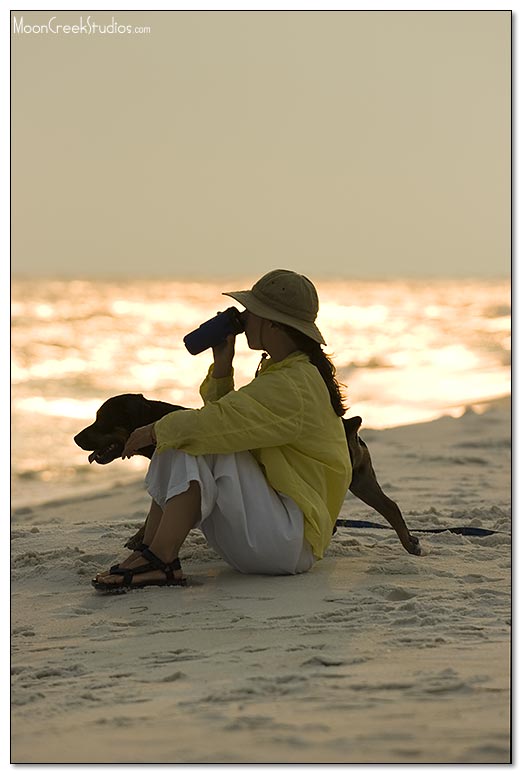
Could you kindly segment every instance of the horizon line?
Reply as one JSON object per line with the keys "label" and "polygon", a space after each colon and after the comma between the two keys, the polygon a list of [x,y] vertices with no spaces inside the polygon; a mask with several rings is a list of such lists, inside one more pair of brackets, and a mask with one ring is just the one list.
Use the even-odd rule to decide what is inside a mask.
{"label": "horizon line", "polygon": [[[229,279],[258,277],[258,272],[224,272],[220,274],[188,274],[182,273],[172,274],[167,272],[163,273],[127,273],[123,272],[105,273],[82,273],[72,274],[55,272],[42,274],[37,272],[20,272],[10,272],[11,281],[18,280],[80,281],[136,281],[143,280],[150,281],[161,280],[193,282],[217,282]],[[405,281],[428,281],[470,280],[479,281],[503,280],[513,281],[512,273],[502,274],[498,273],[492,274],[397,274],[374,274],[370,275],[356,274],[347,275],[333,272],[326,273],[313,273],[314,278],[318,281]]]}

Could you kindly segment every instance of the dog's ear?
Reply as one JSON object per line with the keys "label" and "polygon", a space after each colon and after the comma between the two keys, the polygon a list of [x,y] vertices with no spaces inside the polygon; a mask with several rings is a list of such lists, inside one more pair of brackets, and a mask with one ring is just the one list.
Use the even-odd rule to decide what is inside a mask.
{"label": "dog's ear", "polygon": [[152,403],[142,395],[144,394],[135,394],[136,400],[133,402],[132,407],[128,406],[128,413],[131,416],[134,428],[150,424],[155,418],[152,409]]}
{"label": "dog's ear", "polygon": [[345,427],[345,431],[348,435],[348,433],[356,433],[359,429],[362,423],[362,419],[359,415],[355,417],[347,418],[343,418],[343,423]]}

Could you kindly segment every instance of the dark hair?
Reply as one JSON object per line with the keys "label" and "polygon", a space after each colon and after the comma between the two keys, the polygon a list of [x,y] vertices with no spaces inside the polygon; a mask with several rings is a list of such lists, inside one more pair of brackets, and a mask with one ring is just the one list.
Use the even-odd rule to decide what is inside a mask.
{"label": "dark hair", "polygon": [[296,329],[281,323],[275,323],[280,327],[288,334],[299,350],[308,355],[311,363],[316,366],[328,389],[330,397],[331,404],[337,416],[342,417],[348,408],[343,405],[344,398],[341,389],[342,384],[336,379],[336,369],[334,364],[330,358],[322,349],[320,344]]}

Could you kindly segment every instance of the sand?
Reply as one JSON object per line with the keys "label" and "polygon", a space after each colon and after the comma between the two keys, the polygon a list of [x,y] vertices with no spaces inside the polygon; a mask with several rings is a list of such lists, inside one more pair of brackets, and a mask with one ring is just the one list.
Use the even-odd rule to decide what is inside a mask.
{"label": "sand", "polygon": [[[446,533],[422,536],[423,557],[407,555],[391,531],[339,529],[324,560],[308,574],[292,577],[243,576],[228,568],[205,544],[201,533],[192,533],[180,554],[191,585],[185,589],[146,589],[115,596],[99,595],[90,586],[91,575],[126,554],[121,544],[141,522],[148,500],[140,481],[86,498],[45,504],[13,513],[12,541],[12,763],[507,763],[510,759],[510,404],[500,401],[483,411],[468,410],[464,416],[382,431],[360,431],[371,451],[381,485],[400,505],[410,528],[473,525],[500,531],[482,539]],[[349,494],[340,514],[341,518],[383,520]]]}

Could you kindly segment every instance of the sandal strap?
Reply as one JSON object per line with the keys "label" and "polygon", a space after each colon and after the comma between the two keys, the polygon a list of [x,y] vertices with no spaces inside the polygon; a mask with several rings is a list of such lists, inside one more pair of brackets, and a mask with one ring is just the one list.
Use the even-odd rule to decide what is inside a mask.
{"label": "sandal strap", "polygon": [[109,571],[111,575],[118,575],[123,576],[123,581],[122,585],[130,585],[134,572],[134,570],[126,568],[122,568],[118,565],[114,565],[116,566],[111,567]]}
{"label": "sandal strap", "polygon": [[[110,574],[123,574],[124,570],[119,564],[118,564],[111,566],[109,570]],[[140,552],[146,549],[148,549],[148,547],[145,543],[140,543],[138,547],[132,550]]]}
{"label": "sandal strap", "polygon": [[179,559],[177,556],[171,563],[165,563],[146,546],[141,552],[143,557],[148,560],[149,564],[148,566],[165,572],[167,579],[172,581],[174,578],[173,571],[177,570],[181,570],[181,564]]}

